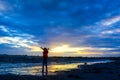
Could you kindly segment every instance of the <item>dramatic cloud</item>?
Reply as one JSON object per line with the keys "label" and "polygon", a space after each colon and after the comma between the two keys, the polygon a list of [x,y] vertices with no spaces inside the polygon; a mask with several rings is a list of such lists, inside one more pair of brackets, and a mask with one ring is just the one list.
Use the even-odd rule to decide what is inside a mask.
{"label": "dramatic cloud", "polygon": [[40,46],[47,47],[51,48],[50,49],[50,55],[53,56],[120,56],[120,5],[119,0],[103,0],[99,1],[95,0],[33,0],[0,0],[0,54],[20,54],[35,55],[39,55],[41,52]]}

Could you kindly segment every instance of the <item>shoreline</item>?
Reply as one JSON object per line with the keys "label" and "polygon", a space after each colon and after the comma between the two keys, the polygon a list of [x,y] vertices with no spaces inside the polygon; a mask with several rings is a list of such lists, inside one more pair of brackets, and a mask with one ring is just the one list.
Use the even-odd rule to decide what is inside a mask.
{"label": "shoreline", "polygon": [[98,63],[90,65],[85,65],[81,66],[77,69],[72,69],[68,71],[64,71],[56,72],[56,75],[48,75],[47,78],[43,78],[42,76],[38,76],[24,75],[16,75],[10,74],[4,75],[0,75],[0,79],[5,80],[19,80],[17,79],[22,80],[97,80],[95,79],[100,80],[119,80],[120,78],[120,61],[118,60],[114,62],[104,63]]}

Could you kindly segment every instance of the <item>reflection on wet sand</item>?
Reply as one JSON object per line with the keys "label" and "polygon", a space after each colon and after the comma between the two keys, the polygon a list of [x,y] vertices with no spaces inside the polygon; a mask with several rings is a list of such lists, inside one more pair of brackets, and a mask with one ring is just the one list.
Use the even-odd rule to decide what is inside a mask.
{"label": "reflection on wet sand", "polygon": [[49,66],[49,72],[52,73],[50,72],[54,73],[59,71],[63,71],[75,68],[77,68],[77,64],[78,65],[82,64],[81,65],[84,63],[73,63],[69,64],[57,64],[53,65],[55,64]]}
{"label": "reflection on wet sand", "polygon": [[[82,64],[81,65],[84,63],[74,63],[70,64],[52,64],[48,66],[48,75],[54,75],[57,73],[55,72],[68,70],[70,69],[77,68],[77,64],[78,65]],[[41,77],[42,73],[42,66],[34,66],[30,67],[27,67],[16,69],[18,73],[19,71],[20,75],[27,75],[25,74],[30,75],[40,75]]]}
{"label": "reflection on wet sand", "polygon": [[[2,64],[0,65],[1,69],[0,70],[0,74],[10,74],[25,75],[40,75],[41,77],[42,73],[42,66],[37,64],[35,65],[36,64],[32,64],[35,66],[30,66],[32,65],[28,63],[27,66],[20,66],[22,63],[17,64],[16,65],[14,64]],[[56,71],[57,72],[60,71],[67,70],[75,68],[77,68],[77,65],[80,65],[82,63],[78,63],[64,64],[59,64],[51,63],[48,67],[48,75],[54,75]],[[4,67],[4,65],[7,65],[7,68]],[[18,66],[19,65],[19,68]]]}
{"label": "reflection on wet sand", "polygon": [[[20,63],[12,64],[13,63],[9,64],[11,63],[7,64],[9,63],[3,63],[5,64],[1,64],[0,67],[0,74],[10,74],[25,75],[36,75],[41,76],[42,74],[42,68],[41,64],[35,63],[26,63],[28,64],[24,63]],[[52,63],[48,65],[48,75],[54,75],[57,73],[55,72],[64,71],[71,69],[77,68],[79,64],[79,68],[81,65],[84,65],[84,63],[66,63],[68,64],[60,63],[62,64],[58,63],[60,64],[56,63]],[[110,62],[108,61],[101,61],[97,62],[91,62],[87,63],[87,65],[97,63],[101,63]]]}

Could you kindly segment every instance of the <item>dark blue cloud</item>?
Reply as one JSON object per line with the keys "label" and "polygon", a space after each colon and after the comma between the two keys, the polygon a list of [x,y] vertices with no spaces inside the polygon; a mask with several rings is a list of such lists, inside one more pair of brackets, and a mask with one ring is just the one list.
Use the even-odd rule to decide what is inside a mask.
{"label": "dark blue cloud", "polygon": [[[13,1],[7,0],[0,0],[0,26],[4,26],[5,29],[9,29],[6,31],[0,27],[0,37],[1,41],[0,44],[4,43],[2,38],[6,37],[9,38],[8,41],[12,39],[13,41],[14,37],[16,37],[22,39],[33,41],[33,43],[37,43],[43,45],[45,44],[49,46],[53,45],[59,46],[62,44],[68,44],[72,46],[73,47],[82,47],[103,48],[115,48],[112,50],[100,51],[106,54],[103,55],[103,56],[110,53],[115,52],[119,52],[120,44],[120,9],[120,5],[119,0],[100,0],[102,1],[96,0],[33,0],[11,0]],[[28,52],[24,52],[24,49],[19,49],[25,53],[29,53]],[[7,47],[3,50],[6,50],[6,52],[8,48]],[[2,48],[4,47],[0,45],[1,47],[0,49],[4,49]],[[16,55],[17,49],[13,51],[15,51]],[[9,46],[11,45],[4,44],[5,45]],[[2,50],[0,53],[4,52]],[[27,43],[23,43],[21,44],[25,44]],[[118,54],[116,55],[120,55],[120,54]]]}

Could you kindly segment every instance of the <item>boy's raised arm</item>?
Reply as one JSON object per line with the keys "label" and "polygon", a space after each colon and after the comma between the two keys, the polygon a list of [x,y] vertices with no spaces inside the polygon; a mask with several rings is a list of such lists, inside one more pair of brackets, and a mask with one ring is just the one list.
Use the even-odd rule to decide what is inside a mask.
{"label": "boy's raised arm", "polygon": [[44,49],[42,47],[39,48]]}

